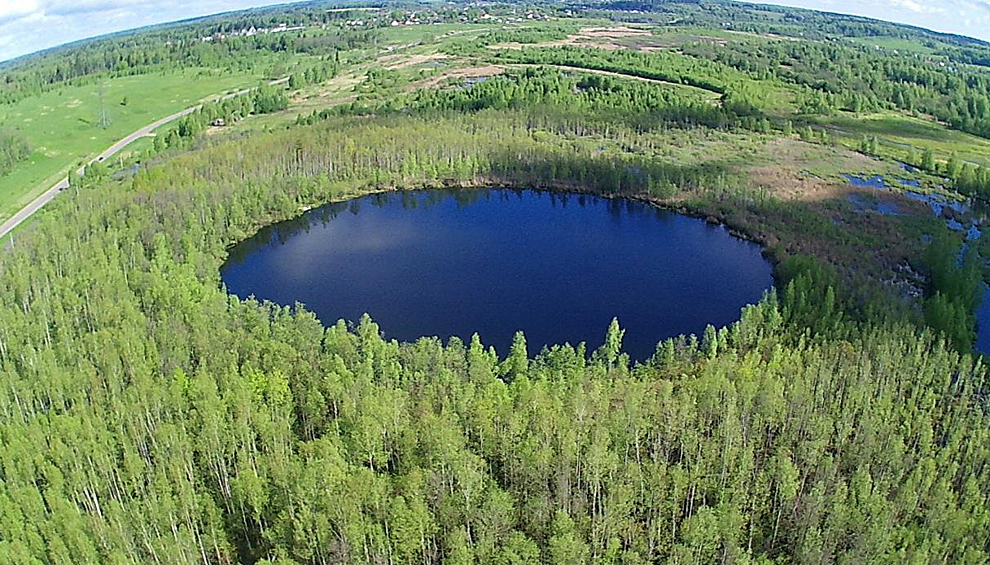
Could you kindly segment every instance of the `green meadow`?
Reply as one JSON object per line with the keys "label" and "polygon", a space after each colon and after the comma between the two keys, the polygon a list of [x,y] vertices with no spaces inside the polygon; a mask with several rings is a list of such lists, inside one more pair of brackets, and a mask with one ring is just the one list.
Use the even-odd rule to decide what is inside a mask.
{"label": "green meadow", "polygon": [[838,134],[852,137],[854,142],[864,136],[875,136],[881,141],[907,151],[911,146],[918,151],[931,150],[942,160],[954,156],[965,161],[985,166],[990,166],[990,140],[949,128],[934,122],[906,115],[899,112],[885,112],[871,115],[855,115],[846,113],[816,119],[819,124],[835,129]]}
{"label": "green meadow", "polygon": [[[123,137],[148,124],[213,96],[252,86],[264,78],[260,72],[226,72],[215,69],[188,68],[160,73],[114,78],[79,86],[69,86],[26,99],[14,105],[0,106],[0,124],[22,133],[31,143],[33,152],[30,158],[18,164],[12,172],[0,179],[0,218],[7,217],[62,178],[79,163],[90,159]],[[106,115],[105,127],[101,126],[100,90]]]}

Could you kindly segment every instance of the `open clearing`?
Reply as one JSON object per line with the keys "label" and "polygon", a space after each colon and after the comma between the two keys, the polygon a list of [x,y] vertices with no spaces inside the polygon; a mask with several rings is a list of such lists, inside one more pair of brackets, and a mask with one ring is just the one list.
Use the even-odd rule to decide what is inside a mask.
{"label": "open clearing", "polygon": [[855,115],[846,113],[820,120],[819,123],[856,139],[866,136],[875,136],[879,139],[893,145],[902,147],[906,152],[910,146],[920,151],[930,149],[940,157],[944,159],[954,155],[960,159],[985,166],[990,166],[990,140],[948,128],[940,124],[894,112],[886,112],[872,115]]}
{"label": "open clearing", "polygon": [[463,67],[449,70],[437,75],[409,85],[408,90],[414,90],[422,88],[430,88],[442,84],[444,81],[462,79],[460,80],[484,78],[500,75],[505,71],[506,67],[501,65],[482,65],[476,66]]}
{"label": "open clearing", "polygon": [[[99,84],[63,88],[26,99],[14,105],[0,107],[0,123],[22,133],[35,150],[30,158],[18,164],[12,172],[0,179],[0,218],[7,218],[67,174],[77,163],[92,157],[126,135],[157,119],[194,105],[206,98],[241,88],[253,86],[264,77],[259,74],[243,73],[224,73],[202,69],[190,68],[183,71],[116,78],[103,81],[103,103],[111,123],[105,128],[99,126],[100,106]],[[42,116],[45,107],[53,109]]]}

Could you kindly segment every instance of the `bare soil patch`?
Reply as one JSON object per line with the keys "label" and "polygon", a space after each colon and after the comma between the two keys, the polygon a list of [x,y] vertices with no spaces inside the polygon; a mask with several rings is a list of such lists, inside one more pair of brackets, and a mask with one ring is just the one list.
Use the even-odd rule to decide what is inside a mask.
{"label": "bare soil patch", "polygon": [[582,28],[575,37],[606,38],[610,39],[615,38],[639,36],[651,36],[652,32],[648,29],[636,28],[625,26],[618,26],[616,27],[592,27]]}
{"label": "bare soil patch", "polygon": [[378,62],[384,65],[387,70],[396,70],[429,63],[449,58],[447,54],[441,53],[434,53],[432,54],[422,54],[408,55],[398,54],[383,56],[378,58]]}
{"label": "bare soil patch", "polygon": [[[574,46],[591,47],[609,50],[616,50],[628,47],[620,40],[630,38],[652,38],[653,34],[649,30],[624,26],[615,27],[588,27],[580,29],[576,34],[570,36],[565,39],[533,44],[528,46],[545,47]],[[527,45],[514,42],[508,42],[489,46],[492,49],[521,49]]]}
{"label": "bare soil patch", "polygon": [[430,88],[438,85],[449,79],[463,79],[488,77],[500,75],[505,71],[505,67],[500,65],[482,65],[453,69],[417,82],[410,84],[407,90],[414,90],[422,88]]}

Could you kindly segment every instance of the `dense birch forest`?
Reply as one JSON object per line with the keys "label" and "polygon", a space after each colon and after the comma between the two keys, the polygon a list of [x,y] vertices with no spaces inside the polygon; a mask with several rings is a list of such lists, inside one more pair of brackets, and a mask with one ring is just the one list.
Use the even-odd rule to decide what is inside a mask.
{"label": "dense birch forest", "polygon": [[[0,256],[0,564],[432,565],[835,564],[982,564],[990,562],[990,425],[986,357],[973,352],[988,241],[946,227],[974,217],[954,210],[990,200],[990,167],[981,144],[990,136],[990,48],[982,42],[857,18],[705,0],[545,5],[334,7],[317,2],[222,15],[101,39],[25,58],[0,68],[0,106],[9,108],[47,92],[179,68],[264,68],[269,77],[288,79],[213,100],[158,130],[136,157],[92,164],[28,223],[4,238]],[[229,295],[218,272],[233,247],[264,227],[325,205],[378,194],[481,185],[637,200],[698,217],[762,244],[775,269],[775,287],[729,326],[664,341],[641,363],[624,354],[622,320],[600,329],[605,345],[561,344],[536,351],[519,332],[506,352],[487,346],[483,336],[395,342],[372,320],[320,320],[301,303],[290,307]],[[42,151],[5,123],[0,125],[0,177]],[[850,195],[901,207],[891,215],[855,208]],[[848,183],[900,177],[902,186],[852,191]],[[897,191],[914,187],[940,206],[938,213]],[[301,30],[246,36],[244,30],[290,25]],[[497,19],[532,23],[494,30]]]}
{"label": "dense birch forest", "polygon": [[522,335],[503,353],[486,348],[480,339],[399,343],[383,340],[373,320],[323,326],[309,312],[232,298],[220,287],[217,269],[227,246],[272,221],[292,217],[305,207],[385,189],[478,184],[563,186],[570,181],[604,193],[649,191],[666,169],[651,171],[638,184],[586,183],[626,166],[528,130],[524,115],[483,113],[443,119],[406,117],[338,118],[238,140],[202,144],[120,181],[81,181],[50,217],[0,255],[0,377],[0,474],[0,556],[8,563],[679,563],[984,562],[990,529],[985,367],[979,359],[958,352],[935,334],[904,323],[862,321],[812,299],[828,279],[798,265],[788,287],[747,309],[733,327],[661,343],[648,363],[633,364],[621,353],[622,327],[604,328],[605,346],[592,352],[579,343],[528,352]]}

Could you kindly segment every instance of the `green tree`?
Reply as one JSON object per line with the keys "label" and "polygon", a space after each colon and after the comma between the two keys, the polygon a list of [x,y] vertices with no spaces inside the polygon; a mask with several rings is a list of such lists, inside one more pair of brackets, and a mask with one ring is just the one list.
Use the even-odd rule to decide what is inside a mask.
{"label": "green tree", "polygon": [[578,534],[574,522],[565,512],[558,510],[555,514],[551,525],[548,547],[551,563],[563,565],[581,565],[588,562],[589,550],[587,545]]}
{"label": "green tree", "polygon": [[921,163],[921,168],[927,171],[932,172],[936,172],[936,163],[933,151],[929,148],[926,148],[923,153]]}
{"label": "green tree", "polygon": [[501,374],[513,378],[525,375],[528,369],[528,356],[525,337],[522,331],[517,331],[514,336],[509,355],[503,363],[501,370]]}

